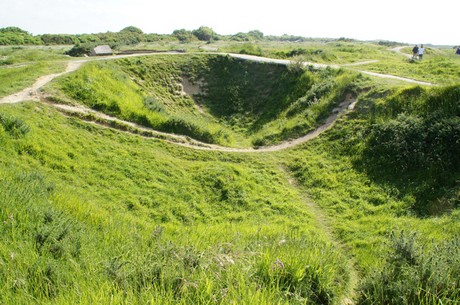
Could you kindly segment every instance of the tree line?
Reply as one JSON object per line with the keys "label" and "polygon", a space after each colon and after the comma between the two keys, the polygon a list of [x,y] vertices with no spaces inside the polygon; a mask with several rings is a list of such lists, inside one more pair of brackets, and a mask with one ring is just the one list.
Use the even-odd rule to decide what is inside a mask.
{"label": "tree line", "polygon": [[201,41],[210,42],[220,40],[243,41],[271,40],[274,41],[304,41],[309,39],[304,37],[288,35],[276,36],[265,36],[260,30],[253,30],[245,33],[241,32],[231,35],[221,35],[217,33],[211,28],[206,26],[202,26],[194,30],[178,29],[173,31],[172,34],[163,34],[145,33],[140,29],[134,26],[128,26],[117,32],[110,32],[90,34],[50,34],[34,35],[18,27],[10,27],[0,28],[0,45],[69,45],[92,44],[107,44],[114,48],[121,45],[135,45],[142,42],[173,41],[178,41],[184,43],[195,41]]}

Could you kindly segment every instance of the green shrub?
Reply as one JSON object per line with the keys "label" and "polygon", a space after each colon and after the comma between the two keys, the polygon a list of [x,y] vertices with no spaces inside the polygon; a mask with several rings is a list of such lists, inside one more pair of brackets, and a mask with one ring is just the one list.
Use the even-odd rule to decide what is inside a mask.
{"label": "green shrub", "polygon": [[24,136],[28,133],[30,132],[30,128],[23,120],[19,118],[13,117],[0,113],[0,125],[3,126],[4,130],[9,133],[12,137],[17,138],[23,137]]}
{"label": "green shrub", "polygon": [[460,298],[460,241],[459,237],[434,246],[431,250],[418,245],[415,234],[406,234],[402,231],[399,235],[394,233],[390,237],[390,246],[391,250],[381,270],[367,277],[360,286],[359,304],[428,304],[456,304]]}
{"label": "green shrub", "polygon": [[158,101],[158,99],[152,96],[148,96],[144,98],[144,104],[147,109],[151,111],[158,112],[166,112],[166,108],[165,107],[162,103]]}
{"label": "green shrub", "polygon": [[241,54],[245,54],[258,56],[262,56],[263,54],[261,47],[255,44],[249,43],[247,43],[243,45],[239,52]]}
{"label": "green shrub", "polygon": [[86,55],[90,55],[91,51],[96,45],[97,44],[91,43],[85,43],[83,44],[77,44],[69,50],[64,53],[66,54],[75,57],[80,57]]}
{"label": "green shrub", "polygon": [[[454,193],[445,191],[455,186],[460,167],[460,119],[458,115],[460,103],[459,94],[459,87],[453,87],[426,89],[415,87],[402,90],[384,99],[366,106],[371,123],[362,134],[361,150],[362,154],[356,164],[360,166],[377,182],[397,186],[403,194],[409,194],[416,197],[416,203],[413,207],[417,213],[425,214],[435,210],[431,206],[446,194]],[[453,197],[446,200],[452,203],[451,209],[458,205],[458,195],[452,195]]]}
{"label": "green shrub", "polygon": [[8,27],[4,28],[0,28],[0,45],[38,45],[43,44],[39,37],[35,37],[27,32],[17,27]]}

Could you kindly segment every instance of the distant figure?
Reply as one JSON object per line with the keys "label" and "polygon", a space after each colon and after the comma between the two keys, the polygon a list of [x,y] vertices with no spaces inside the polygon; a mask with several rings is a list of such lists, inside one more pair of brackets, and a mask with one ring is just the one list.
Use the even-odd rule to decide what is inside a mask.
{"label": "distant figure", "polygon": [[456,54],[459,55],[460,55],[460,47],[458,47],[456,51]]}
{"label": "distant figure", "polygon": [[424,49],[423,43],[420,48],[418,50],[418,55],[420,62],[423,58],[424,53],[425,47]]}
{"label": "distant figure", "polygon": [[417,45],[415,45],[412,50],[413,54],[412,60],[413,60],[417,59],[418,55],[419,49]]}

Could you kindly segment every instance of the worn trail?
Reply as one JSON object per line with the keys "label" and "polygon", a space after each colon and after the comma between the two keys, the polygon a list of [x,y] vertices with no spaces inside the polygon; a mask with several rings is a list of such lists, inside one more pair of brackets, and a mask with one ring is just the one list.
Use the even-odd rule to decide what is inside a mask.
{"label": "worn trail", "polygon": [[353,108],[357,100],[350,95],[335,109],[332,113],[321,126],[299,138],[276,145],[256,148],[233,148],[206,143],[195,140],[185,136],[162,132],[127,121],[122,120],[96,111],[83,106],[75,106],[51,103],[47,102],[47,104],[51,105],[68,115],[72,116],[76,116],[83,120],[89,121],[102,126],[116,129],[131,133],[153,138],[158,138],[174,144],[190,148],[201,150],[242,153],[259,153],[280,151],[300,145],[317,137],[322,133],[331,128],[340,114]]}

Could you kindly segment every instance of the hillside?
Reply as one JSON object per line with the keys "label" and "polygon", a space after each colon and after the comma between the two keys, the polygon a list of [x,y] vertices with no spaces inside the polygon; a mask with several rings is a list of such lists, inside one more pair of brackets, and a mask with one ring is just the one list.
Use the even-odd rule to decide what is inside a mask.
{"label": "hillside", "polygon": [[59,82],[58,89],[64,93],[63,99],[68,103],[82,102],[90,108],[161,131],[183,134],[204,142],[241,147],[252,145],[267,145],[298,137],[314,129],[353,88],[351,83],[357,76],[348,72],[337,70],[292,70],[283,65],[254,63],[225,56],[214,55],[168,55],[125,59],[107,62],[91,62],[74,74]]}
{"label": "hillside", "polygon": [[[154,55],[150,56],[86,62],[76,71],[57,78],[43,89],[42,101],[0,105],[0,215],[2,240],[0,244],[0,300],[2,304],[212,304],[458,304],[460,288],[460,85],[424,87],[397,81],[379,80],[363,76],[352,69],[316,68],[252,62],[214,54]],[[340,115],[333,128],[297,147],[275,152],[243,153],[193,149],[134,133],[99,120],[61,112],[54,104],[78,105],[150,128],[228,147],[271,145],[300,137],[320,125],[349,94],[358,99],[355,108]],[[63,67],[60,56],[48,58],[58,70]],[[37,55],[52,51],[34,53],[33,62],[47,66]],[[4,87],[17,82],[4,77]],[[34,79],[32,72],[20,71]]]}

